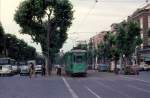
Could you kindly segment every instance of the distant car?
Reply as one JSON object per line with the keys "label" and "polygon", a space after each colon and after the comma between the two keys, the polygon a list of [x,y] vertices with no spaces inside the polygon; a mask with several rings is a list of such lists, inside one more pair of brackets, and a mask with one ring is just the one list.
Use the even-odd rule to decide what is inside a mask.
{"label": "distant car", "polygon": [[150,65],[146,64],[144,64],[143,69],[144,67],[144,71],[150,71]]}
{"label": "distant car", "polygon": [[22,65],[20,66],[19,67],[20,71],[20,75],[29,75],[29,66],[27,65]]}
{"label": "distant car", "polygon": [[15,60],[10,58],[0,58],[0,75],[12,75],[13,73],[12,69],[12,65],[14,65]]}
{"label": "distant car", "polygon": [[12,75],[12,66],[10,65],[0,65],[0,75]]}
{"label": "distant car", "polygon": [[126,67],[124,71],[124,74],[127,75],[138,75],[139,73],[139,67],[136,65],[130,65],[126,66]]}
{"label": "distant car", "polygon": [[13,74],[17,74],[18,72],[18,66],[16,65],[12,65],[12,72]]}
{"label": "distant car", "polygon": [[98,71],[108,71],[109,69],[109,65],[107,64],[97,64],[97,67]]}
{"label": "distant car", "polygon": [[146,64],[141,64],[140,67],[140,71],[149,71],[150,69],[150,65]]}
{"label": "distant car", "polygon": [[35,65],[35,73],[42,73],[42,65]]}

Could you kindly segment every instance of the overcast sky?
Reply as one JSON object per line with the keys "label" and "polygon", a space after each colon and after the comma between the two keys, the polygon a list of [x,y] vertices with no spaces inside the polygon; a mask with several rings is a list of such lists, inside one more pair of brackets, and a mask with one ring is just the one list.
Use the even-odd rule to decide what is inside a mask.
{"label": "overcast sky", "polygon": [[[126,19],[126,17],[132,14],[136,9],[145,5],[146,4],[145,1],[147,0],[98,0],[97,4],[96,2],[95,4],[95,0],[70,0],[72,3],[74,7],[74,17],[73,24],[69,30],[68,31],[68,38],[65,44],[64,45],[63,50],[66,51],[70,50],[76,43],[76,41],[83,40],[87,40],[91,37],[97,33],[105,30],[109,30],[112,23],[118,23],[125,19]],[[20,2],[24,0],[0,0],[0,21],[1,21],[6,33],[9,33],[14,34],[19,38],[23,39],[28,43],[36,48],[38,52],[41,52],[40,45],[35,44],[31,39],[32,38],[28,35],[25,35],[19,34],[20,27],[17,25],[13,19],[15,11],[19,5]]]}

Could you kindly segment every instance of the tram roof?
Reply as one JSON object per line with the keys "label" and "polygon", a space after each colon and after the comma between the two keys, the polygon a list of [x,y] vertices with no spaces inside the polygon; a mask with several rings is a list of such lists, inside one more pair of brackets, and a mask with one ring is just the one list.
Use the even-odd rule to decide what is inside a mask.
{"label": "tram roof", "polygon": [[74,50],[71,50],[72,54],[74,52],[78,53],[79,52],[86,52],[86,50],[78,49]]}

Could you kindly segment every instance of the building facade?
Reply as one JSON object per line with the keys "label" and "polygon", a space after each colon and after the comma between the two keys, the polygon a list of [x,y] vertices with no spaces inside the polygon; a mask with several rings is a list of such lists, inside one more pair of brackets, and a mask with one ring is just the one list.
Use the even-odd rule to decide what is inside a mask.
{"label": "building facade", "polygon": [[141,30],[141,37],[143,40],[143,44],[141,45],[139,53],[140,53],[140,59],[145,62],[150,62],[150,37],[148,31],[149,33],[150,27],[150,4],[148,4],[142,8],[136,10],[132,15],[128,17],[128,20],[134,20],[138,22],[139,22]]}
{"label": "building facade", "polygon": [[96,54],[95,53],[95,52],[98,48],[98,46],[101,42],[102,44],[104,40],[103,40],[105,35],[106,35],[108,31],[103,31],[99,33],[91,38],[90,39],[90,43],[89,41],[90,45],[89,47],[91,48],[89,48],[92,54],[92,65],[91,65],[94,69],[95,67],[98,63],[98,58]]}
{"label": "building facade", "polygon": [[150,41],[148,36],[148,32],[150,27],[150,4],[147,5],[142,8],[136,10],[132,15],[128,17],[128,20],[137,20],[135,21],[139,22],[141,30],[141,37],[143,40],[143,46],[142,44],[143,47],[142,48],[150,46]]}
{"label": "building facade", "polygon": [[103,42],[104,37],[107,33],[109,31],[103,31],[99,33],[91,38],[90,40],[92,44],[92,48],[97,49],[98,49],[98,45]]}

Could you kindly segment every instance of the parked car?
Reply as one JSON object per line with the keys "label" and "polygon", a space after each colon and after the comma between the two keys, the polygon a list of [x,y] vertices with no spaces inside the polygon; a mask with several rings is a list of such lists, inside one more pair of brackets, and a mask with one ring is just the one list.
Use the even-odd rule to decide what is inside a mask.
{"label": "parked car", "polygon": [[12,66],[10,65],[0,65],[0,75],[12,75]]}
{"label": "parked car", "polygon": [[19,67],[20,71],[20,75],[29,75],[29,66],[27,65],[20,65]]}
{"label": "parked car", "polygon": [[97,64],[97,67],[98,71],[108,71],[109,69],[109,65],[107,64]]}
{"label": "parked car", "polygon": [[150,65],[148,64],[144,64],[143,69],[144,67],[144,71],[150,71]]}
{"label": "parked car", "polygon": [[144,71],[144,65],[146,64],[140,64],[139,69],[139,71]]}
{"label": "parked car", "polygon": [[29,75],[29,67],[26,61],[19,61],[18,64],[18,71],[20,75]]}
{"label": "parked car", "polygon": [[16,65],[12,65],[12,73],[14,74],[18,74],[18,66]]}
{"label": "parked car", "polygon": [[0,58],[0,75],[12,75],[13,74],[12,71],[12,65],[14,61],[13,59],[7,58]]}
{"label": "parked car", "polygon": [[150,71],[150,65],[148,64],[141,64],[140,67],[140,71]]}
{"label": "parked car", "polygon": [[35,65],[35,72],[36,74],[39,73],[41,74],[42,72],[42,65]]}
{"label": "parked car", "polygon": [[124,74],[127,75],[138,75],[139,73],[139,67],[136,65],[129,65],[125,67]]}

